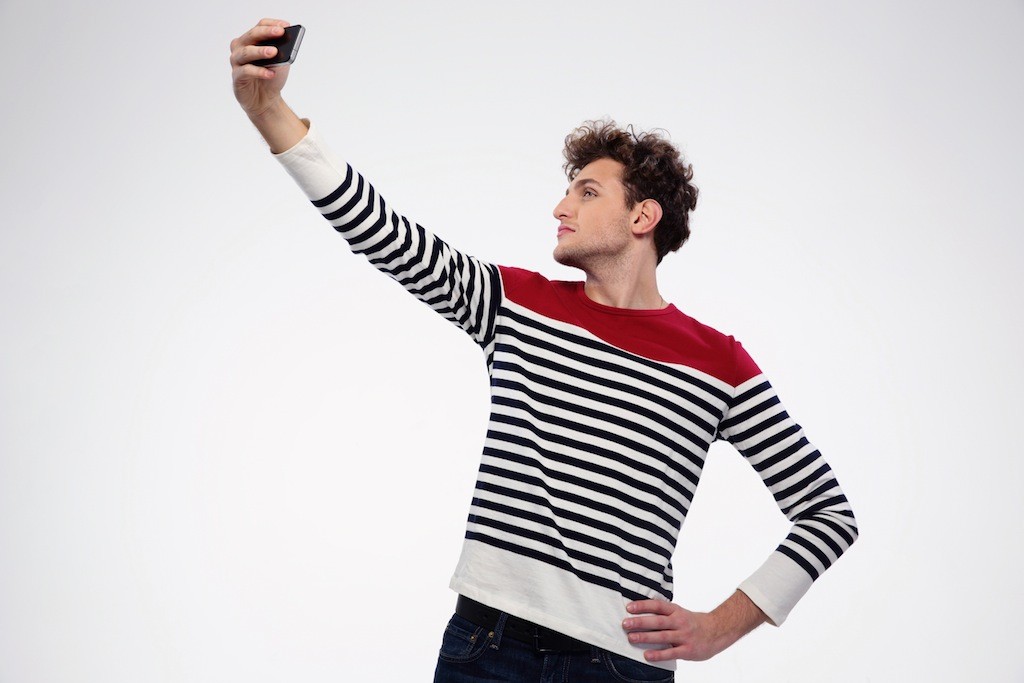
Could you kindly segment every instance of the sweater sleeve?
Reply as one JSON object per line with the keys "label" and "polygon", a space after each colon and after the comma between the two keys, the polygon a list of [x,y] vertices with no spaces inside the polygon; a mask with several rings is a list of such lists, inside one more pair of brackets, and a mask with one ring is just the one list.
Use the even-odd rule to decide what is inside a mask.
{"label": "sweater sleeve", "polygon": [[734,446],[759,474],[781,510],[793,524],[788,535],[758,570],[738,587],[777,625],[781,625],[791,610],[812,584],[857,539],[858,529],[851,508],[830,467],[817,449],[808,441],[802,429],[786,411],[771,385],[740,345],[735,346],[740,377],[749,377],[739,382],[719,429],[719,435]]}
{"label": "sweater sleeve", "polygon": [[344,238],[353,252],[367,258],[372,265],[389,276],[424,303],[461,328],[484,348],[490,343],[501,292],[500,277],[497,267],[457,251],[419,225],[393,211],[370,184],[348,164],[336,160],[321,139],[315,125],[310,125],[307,135],[293,147],[275,156],[323,216]]}

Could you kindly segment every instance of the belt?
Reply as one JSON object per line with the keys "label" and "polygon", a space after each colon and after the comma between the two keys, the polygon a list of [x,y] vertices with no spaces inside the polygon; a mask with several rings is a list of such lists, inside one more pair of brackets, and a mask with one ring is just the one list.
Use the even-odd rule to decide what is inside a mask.
{"label": "belt", "polygon": [[[555,652],[588,651],[592,649],[591,645],[569,636],[518,617],[508,615],[503,632],[503,636],[532,645],[539,652]],[[456,614],[479,627],[490,629],[498,623],[500,611],[459,594],[456,607]]]}

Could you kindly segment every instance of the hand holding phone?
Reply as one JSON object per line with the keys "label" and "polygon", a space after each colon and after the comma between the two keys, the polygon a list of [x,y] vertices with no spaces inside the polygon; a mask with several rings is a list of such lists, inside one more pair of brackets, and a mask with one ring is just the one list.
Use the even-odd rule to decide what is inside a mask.
{"label": "hand holding phone", "polygon": [[[289,69],[287,65],[295,59],[303,31],[300,26],[289,26],[289,22],[279,19],[264,18],[249,30],[231,41],[230,47],[233,89],[236,100],[267,142],[274,153],[282,152],[293,146],[308,133],[307,127],[284,102],[280,94],[287,81]],[[272,68],[260,67],[258,57],[264,57],[267,52],[278,54],[264,61]],[[275,46],[274,50],[269,50],[268,45]],[[284,36],[287,31],[293,35]]]}
{"label": "hand holding phone", "polygon": [[273,57],[252,61],[253,65],[264,67],[284,66],[292,63],[296,59],[305,29],[300,24],[286,27],[282,36],[257,43],[260,46],[272,46],[277,48],[277,54]]}

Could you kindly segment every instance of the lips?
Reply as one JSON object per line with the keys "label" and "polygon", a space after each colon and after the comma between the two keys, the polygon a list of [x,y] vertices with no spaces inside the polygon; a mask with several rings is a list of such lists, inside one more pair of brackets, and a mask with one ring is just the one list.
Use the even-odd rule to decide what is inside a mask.
{"label": "lips", "polygon": [[573,232],[576,231],[572,228],[563,224],[563,225],[558,226],[557,232],[557,236],[561,236],[566,233]]}

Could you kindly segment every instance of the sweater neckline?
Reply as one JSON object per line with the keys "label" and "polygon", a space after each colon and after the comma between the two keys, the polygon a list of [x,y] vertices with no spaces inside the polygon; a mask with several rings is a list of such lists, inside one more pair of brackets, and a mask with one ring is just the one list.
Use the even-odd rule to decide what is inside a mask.
{"label": "sweater neckline", "polygon": [[602,304],[591,299],[585,293],[585,283],[581,281],[577,281],[575,287],[577,296],[582,303],[589,308],[607,314],[623,316],[650,316],[667,315],[677,312],[675,305],[670,303],[665,307],[657,309],[631,309],[614,307]]}

